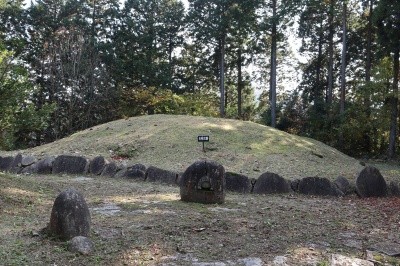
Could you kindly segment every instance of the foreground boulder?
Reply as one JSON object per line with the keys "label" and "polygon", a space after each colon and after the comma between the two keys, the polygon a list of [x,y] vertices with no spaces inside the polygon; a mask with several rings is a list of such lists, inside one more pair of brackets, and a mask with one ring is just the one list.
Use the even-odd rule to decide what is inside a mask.
{"label": "foreground boulder", "polygon": [[282,177],[277,174],[268,172],[266,172],[260,176],[255,184],[253,189],[253,193],[262,194],[287,193],[290,192],[290,186],[288,182]]}
{"label": "foreground boulder", "polygon": [[59,194],[54,203],[53,206],[50,219],[50,222],[47,229],[50,234],[60,238],[64,240],[69,240],[76,236],[89,236],[90,230],[90,225],[91,219],[89,210],[85,200],[82,194],[75,190],[70,188],[66,190]]}
{"label": "foreground boulder", "polygon": [[377,168],[369,166],[367,166],[360,172],[356,180],[356,188],[357,194],[361,197],[384,197],[388,195],[388,188],[385,180]]}
{"label": "foreground boulder", "polygon": [[80,156],[59,155],[55,160],[54,159],[52,173],[55,174],[87,174],[89,166],[89,160],[84,157]]}
{"label": "foreground boulder", "polygon": [[251,191],[252,187],[251,183],[248,177],[244,175],[234,173],[230,172],[227,172],[225,176],[226,182],[226,190],[241,193],[248,193]]}
{"label": "foreground boulder", "polygon": [[224,203],[225,195],[225,170],[223,166],[215,162],[207,161],[198,161],[188,167],[181,177],[179,182],[181,199],[182,201],[202,203]]}
{"label": "foreground boulder", "polygon": [[326,178],[316,177],[308,177],[301,179],[298,185],[298,192],[304,194],[308,195],[325,196],[342,196],[344,195],[330,180]]}

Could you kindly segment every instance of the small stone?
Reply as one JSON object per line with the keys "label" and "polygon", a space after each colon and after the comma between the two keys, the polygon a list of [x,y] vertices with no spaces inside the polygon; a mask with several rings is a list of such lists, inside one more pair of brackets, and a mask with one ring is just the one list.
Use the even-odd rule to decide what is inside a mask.
{"label": "small stone", "polygon": [[291,189],[295,192],[297,192],[299,188],[300,180],[301,179],[295,179],[291,181],[290,184]]}
{"label": "small stone", "polygon": [[18,154],[14,159],[9,169],[9,172],[14,173],[20,173],[22,169],[21,167],[22,155],[23,154]]}
{"label": "small stone", "polygon": [[348,195],[354,192],[354,188],[352,187],[350,183],[346,178],[342,176],[338,176],[334,182],[334,183],[338,188],[341,191],[346,195]]}
{"label": "small stone", "polygon": [[273,261],[273,265],[276,266],[286,266],[287,264],[287,258],[284,256],[276,256]]}
{"label": "small stone", "polygon": [[385,254],[389,256],[399,256],[400,254],[400,244],[389,241],[384,242],[378,243],[377,243],[370,248]]}
{"label": "small stone", "polygon": [[104,169],[106,164],[108,163],[106,159],[102,156],[98,156],[94,158],[93,158],[91,162],[90,163],[89,170],[91,174],[96,175],[100,175]]}
{"label": "small stone", "polygon": [[33,164],[38,160],[33,156],[27,155],[29,156],[23,156],[22,158],[21,165],[24,167],[29,166]]}
{"label": "small stone", "polygon": [[39,232],[35,231],[32,231],[31,234],[32,237],[39,237],[40,236]]}
{"label": "small stone", "polygon": [[101,176],[114,177],[116,173],[118,168],[115,162],[111,162],[105,165],[103,170],[101,174]]}
{"label": "small stone", "polygon": [[369,261],[356,258],[353,258],[345,256],[338,254],[332,254],[329,265],[334,266],[374,266],[374,263],[373,263]]}
{"label": "small stone", "polygon": [[94,248],[94,244],[93,243],[89,238],[82,236],[77,236],[73,238],[72,238],[69,243],[69,251],[83,254],[84,255],[88,255],[93,252]]}
{"label": "small stone", "polygon": [[389,191],[391,196],[396,197],[400,197],[400,189],[398,183],[397,183],[393,181],[392,180],[389,184]]}
{"label": "small stone", "polygon": [[250,257],[241,259],[240,258],[237,262],[240,264],[238,265],[251,266],[260,266],[264,265],[263,261],[259,258]]}

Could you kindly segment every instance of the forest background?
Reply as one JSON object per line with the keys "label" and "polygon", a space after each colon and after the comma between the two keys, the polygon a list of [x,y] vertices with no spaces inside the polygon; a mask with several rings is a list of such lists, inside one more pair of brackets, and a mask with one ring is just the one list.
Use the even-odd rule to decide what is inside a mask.
{"label": "forest background", "polygon": [[[27,4],[20,0],[0,0],[0,149],[7,150],[24,148],[51,142],[92,126],[121,118],[155,113],[213,116],[255,121],[292,133],[317,139],[353,156],[376,156],[394,159],[399,143],[399,99],[400,0],[384,0],[189,0],[188,6],[178,0],[125,0],[36,0]],[[293,51],[291,43],[295,39],[300,40],[301,46],[298,51]]]}

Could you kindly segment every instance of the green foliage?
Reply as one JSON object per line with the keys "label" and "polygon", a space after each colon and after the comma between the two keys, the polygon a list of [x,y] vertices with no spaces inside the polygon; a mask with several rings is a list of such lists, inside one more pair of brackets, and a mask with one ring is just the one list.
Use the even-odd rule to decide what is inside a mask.
{"label": "green foliage", "polygon": [[160,90],[152,87],[147,89],[140,88],[130,89],[125,89],[122,91],[120,109],[121,115],[129,117],[134,116],[149,114],[172,114],[178,111],[179,106],[183,101],[183,99],[169,90]]}
{"label": "green foliage", "polygon": [[152,88],[146,89],[141,88],[129,89],[124,89],[122,93],[120,107],[120,115],[127,117],[149,114],[186,114],[208,116],[217,116],[217,98],[210,95],[193,93],[186,93],[182,95],[176,94],[169,90]]}
{"label": "green foliage", "polygon": [[383,47],[389,51],[393,51],[394,49],[398,48],[400,41],[400,17],[399,13],[400,7],[400,1],[384,0],[380,0],[375,11],[375,15],[374,20],[378,28],[378,39]]}
{"label": "green foliage", "polygon": [[0,84],[0,113],[2,114],[0,117],[0,149],[10,149],[23,147],[29,144],[32,139],[32,133],[38,130],[41,130],[47,127],[49,116],[54,109],[52,105],[45,105],[40,108],[35,107],[30,98],[34,90],[28,79],[26,70],[12,62],[13,60],[12,53],[3,49],[0,53],[0,71],[1,75]]}
{"label": "green foliage", "polygon": [[182,34],[184,22],[184,8],[182,2],[175,0],[149,1],[144,0],[129,0],[125,2],[123,10],[121,12],[121,22],[124,26],[119,29],[115,32],[116,60],[114,63],[115,72],[117,81],[127,87],[155,87],[177,91],[179,88],[179,78],[177,75],[177,60],[175,54],[176,50],[183,42]]}

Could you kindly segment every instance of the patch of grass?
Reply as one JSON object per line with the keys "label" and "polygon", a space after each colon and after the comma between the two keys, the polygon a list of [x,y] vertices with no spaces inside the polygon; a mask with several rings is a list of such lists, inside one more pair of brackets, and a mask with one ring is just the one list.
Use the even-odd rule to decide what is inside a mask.
{"label": "patch of grass", "polygon": [[329,261],[325,260],[323,261],[321,261],[317,263],[317,266],[329,266],[329,264],[330,266]]}

